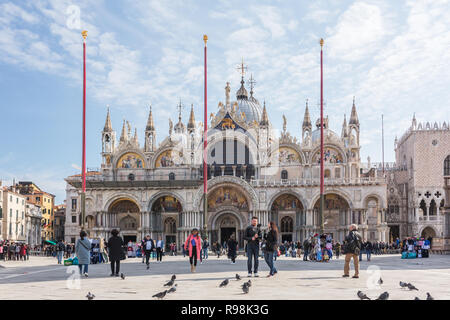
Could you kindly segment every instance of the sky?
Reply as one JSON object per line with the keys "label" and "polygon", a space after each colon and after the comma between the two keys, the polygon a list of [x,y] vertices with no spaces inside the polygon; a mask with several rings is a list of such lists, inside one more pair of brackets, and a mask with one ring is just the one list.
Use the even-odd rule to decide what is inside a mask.
{"label": "sky", "polygon": [[0,1],[0,178],[6,186],[13,181],[31,180],[45,190],[56,195],[56,203],[62,203],[65,198],[65,177],[81,172],[82,82],[82,29],[88,30],[87,49],[87,168],[99,168],[101,163],[101,133],[109,104],[114,129],[119,138],[123,119],[128,120],[138,131],[139,140],[142,145],[150,103],[154,112],[158,142],[168,135],[168,118],[176,119],[179,100],[184,105],[183,120],[187,123],[190,107],[193,103],[197,122],[203,118],[203,34],[208,34],[208,112],[216,111],[218,103],[225,100],[224,86],[229,80],[233,94],[239,88],[240,75],[236,68],[243,58],[248,68],[246,81],[251,73],[256,81],[254,95],[260,102],[265,100],[270,121],[275,128],[282,127],[282,114],[286,115],[288,132],[299,138],[307,98],[313,122],[319,117],[320,79],[320,38],[324,38],[324,86],[325,114],[329,116],[329,127],[340,135],[344,114],[349,118],[354,96],[360,122],[361,158],[364,163],[369,155],[372,162],[381,161],[381,116],[384,115],[385,147],[385,161],[394,161],[394,138],[401,135],[409,128],[414,112],[418,122],[448,122],[450,94],[450,0],[374,1],[319,0],[315,1],[282,0],[214,1],[175,0],[142,1],[132,0],[112,1],[60,0]]}

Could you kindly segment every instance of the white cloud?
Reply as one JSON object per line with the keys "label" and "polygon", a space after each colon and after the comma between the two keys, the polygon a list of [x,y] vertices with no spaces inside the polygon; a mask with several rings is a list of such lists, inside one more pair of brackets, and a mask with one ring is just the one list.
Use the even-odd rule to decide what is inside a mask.
{"label": "white cloud", "polygon": [[386,32],[385,22],[383,18],[383,14],[380,7],[362,2],[355,2],[339,17],[337,25],[332,28],[327,28],[330,35],[327,39],[326,43],[329,49],[329,56],[352,61],[357,61],[368,55],[377,49]]}

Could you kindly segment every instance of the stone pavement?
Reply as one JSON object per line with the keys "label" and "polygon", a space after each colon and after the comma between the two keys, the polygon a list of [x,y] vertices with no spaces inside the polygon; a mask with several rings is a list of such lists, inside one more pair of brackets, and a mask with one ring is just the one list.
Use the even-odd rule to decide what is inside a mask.
{"label": "stone pavement", "polygon": [[[178,292],[167,295],[165,299],[218,299],[231,300],[254,299],[346,299],[357,299],[356,292],[360,289],[370,297],[375,298],[384,291],[388,291],[391,299],[413,299],[417,296],[422,299],[426,299],[426,292],[430,292],[435,299],[450,299],[450,256],[433,255],[427,259],[402,260],[398,255],[372,256],[372,261],[368,262],[364,259],[360,264],[360,279],[341,278],[344,262],[343,257],[328,263],[305,262],[298,258],[280,257],[276,263],[279,273],[274,277],[267,279],[268,267],[263,259],[259,259],[260,271],[260,278],[251,278],[253,284],[248,295],[242,293],[240,286],[247,278],[246,258],[241,255],[233,266],[226,257],[217,258],[211,255],[209,259],[197,267],[197,273],[191,275],[188,259],[181,256],[165,257],[162,264],[158,264],[153,260],[149,271],[139,258],[127,259],[121,263],[121,271],[126,275],[126,279],[111,277],[109,264],[89,265],[89,278],[73,279],[73,269],[57,264],[55,258],[41,257],[31,257],[28,262],[15,261],[0,262],[0,299],[84,299],[89,290],[99,299],[111,300],[116,299],[153,299],[151,295],[164,290],[163,284],[167,282],[172,274],[177,274]],[[399,288],[399,280],[413,283],[420,291],[411,291]],[[226,288],[219,288],[219,283],[226,278],[231,280]],[[234,276],[237,272],[242,276],[243,281],[235,281]],[[376,284],[381,275],[384,282],[381,287]]]}

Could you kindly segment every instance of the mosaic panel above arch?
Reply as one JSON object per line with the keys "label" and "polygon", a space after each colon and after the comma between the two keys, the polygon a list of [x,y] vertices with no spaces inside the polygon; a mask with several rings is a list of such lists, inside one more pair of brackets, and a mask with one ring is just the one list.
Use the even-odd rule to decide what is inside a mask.
{"label": "mosaic panel above arch", "polygon": [[291,194],[283,194],[276,198],[271,207],[271,210],[292,210],[303,209],[303,206],[301,202],[298,198]]}
{"label": "mosaic panel above arch", "polygon": [[[325,147],[324,150],[324,162],[325,164],[336,163],[343,163],[343,158],[341,153],[337,150],[331,147]],[[319,164],[320,162],[320,151],[321,150],[317,151],[313,157],[312,163],[315,164]]]}
{"label": "mosaic panel above arch", "polygon": [[129,168],[133,169],[140,168],[144,168],[145,164],[144,160],[141,155],[138,154],[133,152],[130,152],[123,154],[119,159],[117,163],[117,168]]}
{"label": "mosaic panel above arch", "polygon": [[155,162],[155,167],[171,167],[178,166],[183,163],[182,162],[183,156],[182,152],[176,151],[171,149],[169,150],[164,151],[160,154],[159,154]]}
{"label": "mosaic panel above arch", "polygon": [[152,211],[159,212],[181,212],[182,210],[182,206],[180,202],[176,198],[172,196],[166,195],[167,196],[162,196],[157,199],[153,204],[152,207]]}
{"label": "mosaic panel above arch", "polygon": [[297,164],[301,163],[301,158],[299,154],[295,149],[288,147],[279,147],[275,154],[275,159],[277,159],[279,164],[284,164],[282,165],[291,164]]}
{"label": "mosaic panel above arch", "polygon": [[242,195],[242,192],[232,187],[225,186],[223,187],[219,187],[212,191],[212,192],[208,197],[208,210],[214,211],[223,206],[233,206],[241,210],[248,210],[249,206],[246,197]]}

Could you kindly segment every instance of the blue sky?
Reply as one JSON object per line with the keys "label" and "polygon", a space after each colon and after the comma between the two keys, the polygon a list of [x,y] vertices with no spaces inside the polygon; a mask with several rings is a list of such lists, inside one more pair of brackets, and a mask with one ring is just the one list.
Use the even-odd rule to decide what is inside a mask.
{"label": "blue sky", "polygon": [[305,102],[309,98],[313,121],[318,118],[319,86],[319,38],[324,37],[325,113],[329,115],[331,128],[340,134],[344,114],[349,116],[354,95],[361,126],[362,159],[364,163],[369,155],[373,161],[381,161],[381,113],[385,119],[385,161],[394,161],[394,138],[401,135],[410,125],[413,112],[419,121],[448,121],[450,93],[450,0],[380,1],[185,1],[72,1],[64,0],[0,1],[0,108],[1,112],[0,175],[4,185],[16,180],[32,180],[44,189],[57,195],[56,203],[63,203],[65,192],[64,177],[79,172],[81,161],[82,47],[81,29],[88,29],[87,166],[100,167],[101,135],[106,113],[106,106],[110,105],[113,125],[119,137],[123,118],[129,120],[137,128],[141,144],[150,102],[154,109],[158,142],[168,134],[168,118],[176,119],[176,106],[180,98],[185,107],[182,118],[187,122],[190,103],[194,104],[197,121],[202,119],[203,34],[208,34],[209,111],[216,110],[218,102],[224,100],[225,82],[230,81],[233,93],[238,89],[240,77],[236,68],[242,57],[256,80],[255,95],[261,102],[265,98],[270,120],[275,127],[281,127],[283,113],[287,116],[288,131],[300,138]]}

